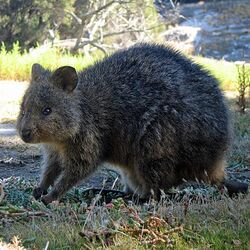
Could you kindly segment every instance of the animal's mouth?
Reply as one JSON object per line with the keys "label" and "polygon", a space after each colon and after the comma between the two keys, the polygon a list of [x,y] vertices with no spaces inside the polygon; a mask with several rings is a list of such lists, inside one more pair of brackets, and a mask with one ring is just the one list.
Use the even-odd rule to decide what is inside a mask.
{"label": "animal's mouth", "polygon": [[37,132],[30,129],[25,129],[21,131],[20,132],[20,136],[22,140],[26,143],[38,143],[38,141]]}
{"label": "animal's mouth", "polygon": [[23,129],[20,134],[21,137],[24,142],[28,143],[32,141],[32,136],[33,138],[31,129]]}

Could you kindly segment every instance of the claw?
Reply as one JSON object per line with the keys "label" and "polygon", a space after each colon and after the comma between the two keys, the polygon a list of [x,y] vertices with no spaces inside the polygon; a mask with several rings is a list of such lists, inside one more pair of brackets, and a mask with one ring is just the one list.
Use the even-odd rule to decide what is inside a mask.
{"label": "claw", "polygon": [[42,195],[46,195],[48,193],[47,190],[43,190],[41,187],[37,187],[35,188],[34,188],[33,192],[33,196],[37,201],[40,197],[41,198]]}
{"label": "claw", "polygon": [[36,187],[33,191],[33,197],[37,200],[42,196],[43,192],[42,188],[38,187]]}
{"label": "claw", "polygon": [[49,195],[44,195],[43,197],[42,195],[41,201],[46,205],[47,205],[53,201],[53,198]]}

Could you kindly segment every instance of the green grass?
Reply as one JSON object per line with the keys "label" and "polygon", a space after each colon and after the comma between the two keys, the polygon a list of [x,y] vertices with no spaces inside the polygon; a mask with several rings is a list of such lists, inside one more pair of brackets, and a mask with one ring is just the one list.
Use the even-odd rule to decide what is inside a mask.
{"label": "green grass", "polygon": [[237,86],[238,76],[237,69],[234,63],[225,61],[223,60],[218,60],[201,57],[193,57],[193,60],[201,65],[206,69],[212,73],[219,81],[223,90],[237,90]]}
{"label": "green grass", "polygon": [[39,63],[46,68],[53,70],[60,66],[66,65],[73,66],[78,70],[82,69],[92,64],[97,59],[98,55],[94,56],[91,58],[84,57],[82,54],[73,55],[67,52],[62,52],[55,48],[39,47],[29,52],[25,51],[21,53],[18,43],[15,43],[11,51],[6,51],[4,44],[2,44],[0,51],[0,80],[6,80],[29,81],[30,77],[31,66],[35,63]]}

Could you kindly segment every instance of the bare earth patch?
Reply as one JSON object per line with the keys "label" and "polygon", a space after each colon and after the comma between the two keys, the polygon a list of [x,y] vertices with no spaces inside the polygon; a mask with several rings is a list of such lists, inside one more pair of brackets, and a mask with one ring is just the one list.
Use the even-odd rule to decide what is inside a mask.
{"label": "bare earth patch", "polygon": [[22,97],[25,91],[28,86],[27,82],[6,81],[0,81],[0,122],[10,121],[11,120],[15,120],[19,111],[19,105]]}

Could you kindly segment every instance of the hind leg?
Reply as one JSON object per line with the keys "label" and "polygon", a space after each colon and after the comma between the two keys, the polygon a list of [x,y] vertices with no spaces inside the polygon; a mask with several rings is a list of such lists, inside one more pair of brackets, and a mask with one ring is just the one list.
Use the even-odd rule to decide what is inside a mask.
{"label": "hind leg", "polygon": [[246,193],[248,190],[248,185],[245,183],[244,183],[237,181],[229,180],[226,178],[225,169],[226,163],[224,159],[217,162],[212,173],[211,179],[212,179],[211,183],[214,184],[218,185],[219,187],[223,187],[223,186],[227,188],[229,196],[240,193]]}
{"label": "hind leg", "polygon": [[137,177],[143,188],[144,193],[144,197],[142,198],[147,198],[151,196],[152,195],[154,199],[159,200],[161,195],[161,190],[165,191],[165,192],[170,188],[178,183],[177,177],[175,171],[175,167],[173,163],[169,160],[167,159],[152,159],[146,161],[139,165],[139,166],[136,172]]}
{"label": "hind leg", "polygon": [[185,187],[190,185],[194,186],[208,184],[216,185],[220,185],[223,181],[225,178],[225,162],[222,158],[217,161],[211,165],[205,166],[204,167],[204,162],[199,165],[188,167],[187,165],[183,164],[181,166],[179,170],[178,170],[180,177],[182,180],[180,188],[181,187]]}
{"label": "hind leg", "polygon": [[131,170],[126,170],[122,172],[122,178],[125,186],[124,191],[128,194],[138,194],[139,196],[143,196],[146,194],[144,194],[145,192],[141,182],[140,181],[135,173],[135,171]]}
{"label": "hind leg", "polygon": [[212,184],[217,184],[217,185],[223,182],[225,178],[225,170],[226,162],[224,158],[221,158],[215,163],[212,169],[207,177],[207,182],[211,183]]}

